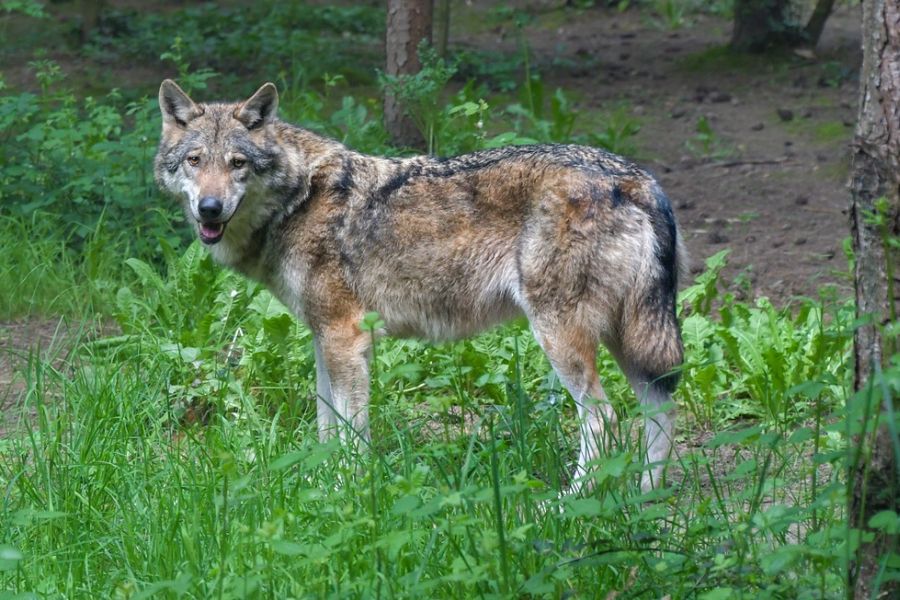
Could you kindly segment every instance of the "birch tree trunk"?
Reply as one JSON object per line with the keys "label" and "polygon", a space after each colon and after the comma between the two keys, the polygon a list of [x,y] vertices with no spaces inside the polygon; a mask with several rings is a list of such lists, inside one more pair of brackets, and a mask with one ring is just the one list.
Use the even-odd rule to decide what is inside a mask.
{"label": "birch tree trunk", "polygon": [[[871,318],[871,322],[856,329],[854,343],[855,367],[855,389],[862,390],[893,352],[881,334],[881,326],[896,318],[899,285],[892,281],[897,275],[897,258],[886,244],[886,237],[900,235],[900,0],[863,0],[863,65],[861,70],[859,116],[852,149],[850,218],[855,259],[855,291],[858,315]],[[863,436],[857,441],[861,459],[853,474],[853,492],[850,504],[851,526],[866,532],[871,517],[883,510],[897,510],[898,494],[898,472],[891,435],[885,425],[886,413],[881,411],[878,431],[872,436]],[[856,598],[870,598],[878,585],[878,576],[886,553],[896,549],[896,537],[875,531],[872,541],[862,543],[850,573],[848,585]],[[900,585],[896,581],[880,585],[878,597],[897,597]],[[870,215],[876,212],[876,201],[883,198],[887,202],[881,225],[874,224]],[[894,411],[898,408],[896,399],[887,398],[884,402],[893,402]],[[889,407],[883,403],[876,412]]]}

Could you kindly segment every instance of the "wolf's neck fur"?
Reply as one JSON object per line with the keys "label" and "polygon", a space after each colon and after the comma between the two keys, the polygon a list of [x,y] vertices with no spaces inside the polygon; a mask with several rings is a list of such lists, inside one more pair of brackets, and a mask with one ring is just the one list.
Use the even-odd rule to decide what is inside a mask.
{"label": "wolf's neck fur", "polygon": [[354,181],[354,174],[364,171],[376,181],[383,182],[388,181],[413,164],[431,161],[432,157],[418,156],[403,158],[388,158],[360,153],[335,140],[284,122],[277,122],[276,127],[276,144],[280,149],[279,165],[284,174],[278,176],[268,187],[276,194],[281,194],[282,219],[293,213],[316,194],[336,195],[345,199],[353,192],[358,190]]}
{"label": "wolf's neck fur", "polygon": [[328,170],[331,164],[340,163],[340,157],[352,151],[339,142],[284,122],[277,122],[275,146],[280,149],[279,166],[280,172],[270,186],[272,190],[283,190],[284,215],[292,213],[303,203],[308,200],[313,188],[312,182],[320,173]]}

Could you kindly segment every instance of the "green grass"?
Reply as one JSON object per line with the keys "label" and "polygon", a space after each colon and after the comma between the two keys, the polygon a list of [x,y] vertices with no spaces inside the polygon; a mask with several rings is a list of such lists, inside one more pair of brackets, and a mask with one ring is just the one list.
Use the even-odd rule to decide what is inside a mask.
{"label": "green grass", "polygon": [[783,74],[795,59],[785,52],[772,52],[761,54],[752,54],[737,52],[726,46],[714,46],[702,51],[687,55],[679,59],[676,64],[685,71],[691,73],[722,72],[739,72],[751,74],[768,73]]}
{"label": "green grass", "polygon": [[[755,428],[716,440],[675,461],[683,474],[662,491],[642,496],[636,489],[635,449],[624,442],[600,463],[595,493],[559,499],[558,473],[572,461],[571,427],[562,426],[557,411],[537,410],[527,396],[520,412],[513,397],[504,408],[468,407],[477,423],[468,434],[443,423],[439,414],[410,419],[384,396],[376,396],[376,448],[357,456],[335,443],[318,444],[310,420],[290,417],[288,406],[262,412],[249,389],[240,391],[224,411],[223,392],[206,399],[220,409],[205,427],[183,427],[172,416],[165,367],[143,357],[93,365],[69,378],[38,363],[32,366],[28,408],[38,410],[37,422],[27,437],[4,442],[0,481],[8,491],[0,519],[0,540],[21,555],[0,578],[7,590],[71,598],[96,598],[164,591],[163,598],[185,592],[194,597],[421,597],[469,597],[503,595],[591,595],[599,590],[666,590],[678,598],[724,586],[775,597],[808,588],[829,592],[839,589],[843,484],[828,477],[813,489],[803,456],[814,448],[810,435],[787,437]],[[797,545],[833,539],[835,545],[824,552]],[[730,458],[737,448],[748,455],[733,465]],[[820,575],[808,576],[814,565],[823,565]],[[235,382],[226,375],[223,388]]]}
{"label": "green grass", "polygon": [[853,134],[853,129],[844,125],[842,121],[824,121],[813,119],[795,119],[785,123],[780,123],[780,125],[793,134],[798,135],[813,139],[816,143],[832,147],[836,144],[842,142],[849,142]]}
{"label": "green grass", "polygon": [[827,121],[816,124],[814,131],[814,136],[817,141],[823,143],[833,143],[843,141],[849,141],[853,134],[852,129],[846,126],[841,122],[837,121]]}
{"label": "green grass", "polygon": [[37,212],[29,219],[0,215],[0,253],[4,258],[0,268],[0,319],[10,319],[22,316],[50,315],[83,316],[101,311],[110,305],[110,300],[115,291],[115,282],[122,280],[122,261],[120,252],[126,252],[127,245],[118,241],[102,229],[95,230],[75,251],[71,237],[66,237],[65,226],[55,215]]}
{"label": "green grass", "polygon": [[[577,447],[572,403],[559,388],[541,352],[521,323],[462,343],[437,346],[390,340],[378,344],[373,372],[373,448],[358,454],[335,442],[318,443],[314,428],[309,333],[258,287],[214,268],[196,243],[185,255],[170,252],[168,274],[160,275],[143,263],[128,261],[137,279],[117,294],[115,313],[123,335],[79,345],[62,368],[33,359],[26,372],[25,431],[0,443],[0,590],[50,597],[419,597],[602,596],[614,590],[653,596],[664,590],[675,598],[740,590],[753,597],[839,597],[848,548],[841,469],[845,445],[839,411],[849,382],[832,374],[841,372],[849,343],[848,314],[841,304],[807,303],[795,311],[742,305],[716,292],[722,255],[683,297],[693,310],[683,321],[689,359],[676,401],[681,407],[680,450],[670,463],[667,486],[646,495],[640,492],[635,399],[607,355],[600,362],[608,392],[623,420],[614,442],[596,466],[594,491],[565,496]],[[713,302],[720,304],[720,318],[709,315]]]}

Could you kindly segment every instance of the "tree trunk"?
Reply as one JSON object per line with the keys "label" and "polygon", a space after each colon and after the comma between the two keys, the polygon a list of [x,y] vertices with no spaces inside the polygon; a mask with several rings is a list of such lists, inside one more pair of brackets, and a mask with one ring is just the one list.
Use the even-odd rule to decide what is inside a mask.
{"label": "tree trunk", "polygon": [[[421,67],[417,51],[419,43],[424,39],[430,40],[432,21],[432,0],[388,0],[387,7],[386,52],[386,74],[394,76],[417,73]],[[385,126],[394,145],[423,149],[424,145],[424,138],[393,94],[385,92],[384,111]]]}
{"label": "tree trunk", "polygon": [[735,0],[734,11],[734,24],[731,43],[734,50],[754,52],[761,52],[775,45],[784,45],[785,37],[791,29],[788,19],[788,11],[790,0]]}
{"label": "tree trunk", "polygon": [[448,45],[449,39],[449,28],[451,11],[450,4],[450,0],[435,0],[434,5],[434,30],[433,34],[434,40],[434,44],[439,56],[443,59],[447,58]]}
{"label": "tree trunk", "polygon": [[[855,258],[854,282],[858,315],[871,319],[856,330],[854,341],[855,369],[855,389],[863,389],[893,352],[881,334],[881,327],[897,315],[897,297],[891,297],[893,289],[900,289],[891,279],[897,274],[896,258],[887,244],[886,237],[900,235],[900,6],[896,0],[864,0],[863,5],[863,63],[861,71],[859,117],[852,148],[850,217]],[[866,532],[870,518],[881,510],[897,510],[898,494],[898,472],[890,434],[884,423],[888,417],[883,412],[880,416],[880,428],[872,438],[865,436],[856,441],[861,458],[854,473],[850,515],[852,527]],[[857,598],[870,598],[878,585],[877,578],[888,551],[896,546],[896,537],[873,531],[872,542],[862,543],[850,572],[848,584]],[[876,201],[883,198],[887,201],[887,212],[878,226],[870,217],[876,210]],[[897,580],[880,586],[879,594],[894,598],[900,590]],[[894,410],[898,410],[896,399],[886,398],[884,402],[895,402]]]}
{"label": "tree trunk", "polygon": [[98,24],[99,18],[104,8],[105,0],[82,0],[81,4],[82,8],[82,21],[80,35],[82,43],[86,43],[89,39],[91,34]]}
{"label": "tree trunk", "polygon": [[815,48],[819,40],[824,29],[825,24],[833,9],[834,0],[818,0],[813,12],[804,30],[805,44],[811,48]]}
{"label": "tree trunk", "polygon": [[792,0],[735,0],[734,11],[734,22],[731,45],[736,51],[761,52],[773,47],[786,46],[800,46],[815,47],[824,29],[825,24],[833,9],[834,0],[818,0],[806,26],[791,21],[791,8]]}

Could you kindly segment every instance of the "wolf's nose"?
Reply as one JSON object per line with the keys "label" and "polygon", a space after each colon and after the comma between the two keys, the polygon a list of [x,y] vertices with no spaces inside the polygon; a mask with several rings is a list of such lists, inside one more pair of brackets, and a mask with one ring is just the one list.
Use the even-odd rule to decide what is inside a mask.
{"label": "wolf's nose", "polygon": [[214,197],[204,197],[199,201],[198,209],[200,216],[204,219],[211,220],[217,218],[222,214],[223,206],[220,200]]}

